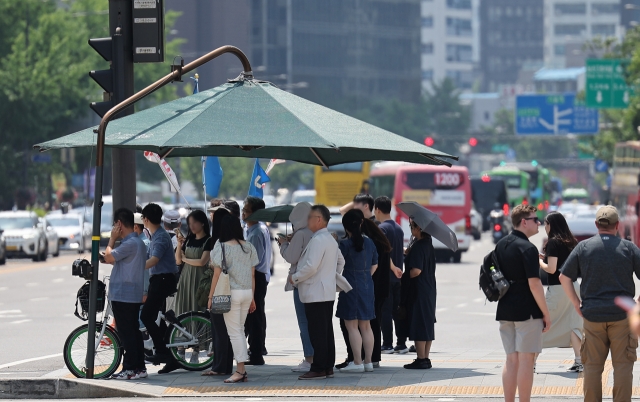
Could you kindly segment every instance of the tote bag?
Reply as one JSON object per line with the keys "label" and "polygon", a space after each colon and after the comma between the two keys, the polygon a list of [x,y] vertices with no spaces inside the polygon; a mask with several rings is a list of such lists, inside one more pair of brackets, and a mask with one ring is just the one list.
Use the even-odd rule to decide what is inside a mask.
{"label": "tote bag", "polygon": [[212,299],[212,303],[210,311],[214,314],[223,314],[229,312],[231,308],[231,292],[228,271],[225,254],[225,249],[223,244],[221,242],[222,254],[222,262],[221,264],[222,272],[219,277]]}

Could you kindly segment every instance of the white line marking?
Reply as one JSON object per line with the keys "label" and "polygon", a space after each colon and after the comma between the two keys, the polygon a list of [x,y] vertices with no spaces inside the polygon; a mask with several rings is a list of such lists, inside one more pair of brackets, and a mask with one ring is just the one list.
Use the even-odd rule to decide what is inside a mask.
{"label": "white line marking", "polygon": [[42,297],[38,298],[33,298],[29,300],[32,302],[36,302],[49,300],[51,298],[47,297]]}
{"label": "white line marking", "polygon": [[480,298],[482,297],[478,298],[477,298],[473,300],[473,301],[477,303],[481,303],[485,301],[485,298]]}
{"label": "white line marking", "polygon": [[58,353],[56,354],[48,355],[39,357],[26,359],[18,361],[2,364],[0,364],[0,369],[2,369],[17,365],[31,362],[36,361],[62,356],[62,353]]}
{"label": "white line marking", "polygon": [[0,315],[3,314],[16,314],[21,313],[21,310],[0,310]]}
{"label": "white line marking", "polygon": [[442,312],[447,311],[447,308],[439,308],[441,309],[437,309],[436,312]]}
{"label": "white line marking", "polygon": [[7,318],[19,318],[26,317],[26,315],[22,314],[15,314],[11,315],[0,315],[0,319]]}
{"label": "white line marking", "polygon": [[0,291],[3,291],[8,289],[8,287],[0,287]]}
{"label": "white line marking", "polygon": [[20,320],[11,322],[11,324],[18,324],[25,323],[33,320],[29,319],[23,319],[25,320]]}
{"label": "white line marking", "polygon": [[54,283],[59,283],[64,282],[64,278],[58,278],[56,279],[55,279],[51,282]]}
{"label": "white line marking", "polygon": [[32,283],[28,283],[24,286],[31,287],[39,286],[39,283],[31,282]]}
{"label": "white line marking", "polygon": [[460,304],[459,304],[455,307],[459,308],[463,308],[467,306],[467,303],[462,303]]}

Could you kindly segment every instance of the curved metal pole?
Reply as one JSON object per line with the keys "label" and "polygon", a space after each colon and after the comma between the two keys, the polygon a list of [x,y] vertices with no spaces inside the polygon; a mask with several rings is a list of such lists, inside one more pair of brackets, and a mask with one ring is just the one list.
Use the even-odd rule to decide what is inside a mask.
{"label": "curved metal pole", "polygon": [[97,149],[93,217],[91,265],[92,269],[90,288],[88,333],[86,363],[86,378],[94,378],[94,367],[95,347],[92,347],[92,340],[95,339],[97,299],[97,289],[99,261],[99,252],[102,194],[103,172],[105,137],[107,125],[113,119],[116,114],[152,93],[202,65],[226,53],[234,54],[242,63],[245,77],[249,79],[253,77],[250,63],[247,57],[239,48],[232,46],[222,46],[174,71],[113,107],[103,117],[97,131]]}

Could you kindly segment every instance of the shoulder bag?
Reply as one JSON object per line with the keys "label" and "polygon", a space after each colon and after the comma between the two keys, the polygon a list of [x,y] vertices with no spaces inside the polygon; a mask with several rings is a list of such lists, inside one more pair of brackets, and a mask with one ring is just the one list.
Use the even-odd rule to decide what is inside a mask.
{"label": "shoulder bag", "polygon": [[222,254],[222,258],[221,267],[222,271],[220,275],[213,294],[210,312],[214,314],[223,314],[229,312],[231,308],[231,295],[230,282],[228,272],[228,267],[226,262],[225,249],[224,245],[221,242]]}

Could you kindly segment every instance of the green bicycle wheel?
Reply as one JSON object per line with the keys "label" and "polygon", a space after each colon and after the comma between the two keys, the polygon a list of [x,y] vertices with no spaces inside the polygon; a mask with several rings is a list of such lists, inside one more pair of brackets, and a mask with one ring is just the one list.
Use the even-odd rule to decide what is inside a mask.
{"label": "green bicycle wheel", "polygon": [[[94,378],[108,378],[117,370],[120,365],[123,354],[123,350],[120,339],[114,329],[108,326],[105,330],[99,346],[95,352],[94,365]],[[73,331],[65,341],[63,355],[66,366],[73,375],[79,378],[86,378],[86,356],[88,344],[88,324],[84,324]],[[101,330],[102,324],[97,322],[95,340],[98,337]]]}
{"label": "green bicycle wheel", "polygon": [[[173,346],[169,347],[171,354],[181,367],[189,371],[201,371],[211,366],[213,362],[213,341],[210,318],[208,314],[201,312],[188,312],[177,317],[183,328],[197,339],[197,344],[183,347]],[[166,344],[175,344],[189,341],[188,337],[175,327],[172,326],[167,329]]]}

